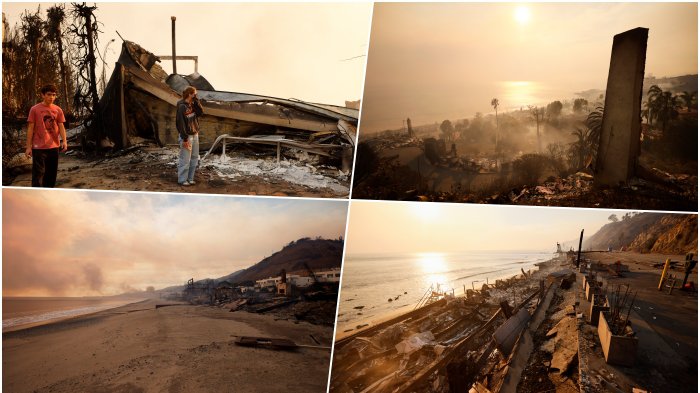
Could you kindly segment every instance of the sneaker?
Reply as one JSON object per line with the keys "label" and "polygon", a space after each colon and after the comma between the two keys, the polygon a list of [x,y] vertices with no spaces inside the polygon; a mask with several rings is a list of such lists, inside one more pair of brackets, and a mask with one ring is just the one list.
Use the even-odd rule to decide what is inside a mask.
{"label": "sneaker", "polygon": [[189,185],[195,185],[196,184],[194,180],[190,180],[189,183]]}
{"label": "sneaker", "polygon": [[186,181],[182,183],[179,183],[179,185],[184,186],[189,186],[191,183],[188,181]]}

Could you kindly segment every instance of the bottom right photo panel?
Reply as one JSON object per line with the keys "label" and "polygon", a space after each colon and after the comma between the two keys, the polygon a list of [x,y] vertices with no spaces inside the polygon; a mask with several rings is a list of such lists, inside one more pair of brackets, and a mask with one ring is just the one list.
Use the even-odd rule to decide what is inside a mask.
{"label": "bottom right photo panel", "polygon": [[335,392],[697,392],[698,325],[697,215],[618,210],[368,201],[351,201],[329,389]]}

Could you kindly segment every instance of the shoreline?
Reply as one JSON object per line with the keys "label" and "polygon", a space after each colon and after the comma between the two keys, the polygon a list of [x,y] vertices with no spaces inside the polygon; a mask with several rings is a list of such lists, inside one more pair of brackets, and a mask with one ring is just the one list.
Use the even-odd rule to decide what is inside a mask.
{"label": "shoreline", "polygon": [[[335,339],[336,342],[342,340],[359,333],[365,330],[412,311],[412,307],[415,307],[416,303],[403,305],[396,309],[374,316],[358,319],[354,319],[353,322],[344,323],[338,322]],[[555,268],[557,263],[562,263],[561,256],[554,256],[543,261],[534,263],[535,266],[540,268],[531,274]],[[521,272],[514,275],[506,275],[490,280],[488,285],[489,289],[494,289],[496,280],[503,281],[516,280],[523,276]],[[456,293],[454,297],[459,298],[467,297],[465,293]],[[481,287],[475,290],[480,291]],[[486,285],[484,281],[483,285]],[[359,328],[356,326],[362,326]]]}
{"label": "shoreline", "polygon": [[61,324],[72,324],[79,323],[83,320],[87,320],[101,317],[97,314],[105,313],[104,317],[113,313],[118,309],[125,308],[146,302],[153,299],[146,298],[146,299],[131,301],[129,303],[113,306],[103,309],[89,312],[81,314],[62,317],[41,321],[33,322],[12,326],[2,328],[3,337],[8,333],[13,333],[46,326],[51,326],[60,327]]}

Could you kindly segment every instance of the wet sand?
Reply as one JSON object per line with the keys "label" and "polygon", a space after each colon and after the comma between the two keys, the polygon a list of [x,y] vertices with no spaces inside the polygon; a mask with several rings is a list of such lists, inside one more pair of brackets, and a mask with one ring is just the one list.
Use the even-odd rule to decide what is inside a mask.
{"label": "wet sand", "polygon": [[305,348],[289,351],[243,347],[234,344],[235,336],[258,336],[288,338],[298,344],[317,345],[310,336],[316,338],[322,346],[331,346],[333,327],[274,320],[273,316],[253,314],[203,306],[177,305],[155,309],[155,304],[165,303],[150,300],[55,323],[3,334],[3,391],[10,392],[242,392],[250,391],[283,392],[326,392],[330,350]]}

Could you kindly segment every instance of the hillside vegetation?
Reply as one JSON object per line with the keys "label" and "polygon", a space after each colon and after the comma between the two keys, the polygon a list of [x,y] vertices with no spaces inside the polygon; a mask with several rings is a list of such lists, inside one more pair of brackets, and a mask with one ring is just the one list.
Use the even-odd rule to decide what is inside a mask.
{"label": "hillside vegetation", "polygon": [[651,213],[627,214],[615,222],[616,217],[592,236],[584,242],[584,248],[598,250],[610,248],[617,249],[623,247],[628,250],[646,253],[679,254],[684,254],[688,252],[697,252],[698,246],[697,234],[697,215]]}
{"label": "hillside vegetation", "polygon": [[337,267],[341,267],[344,240],[328,239],[318,239],[302,238],[287,245],[281,250],[262,260],[253,266],[238,272],[226,279],[232,282],[237,283],[256,280],[278,275],[283,268],[288,272],[301,271],[305,270],[304,263],[314,270]]}

